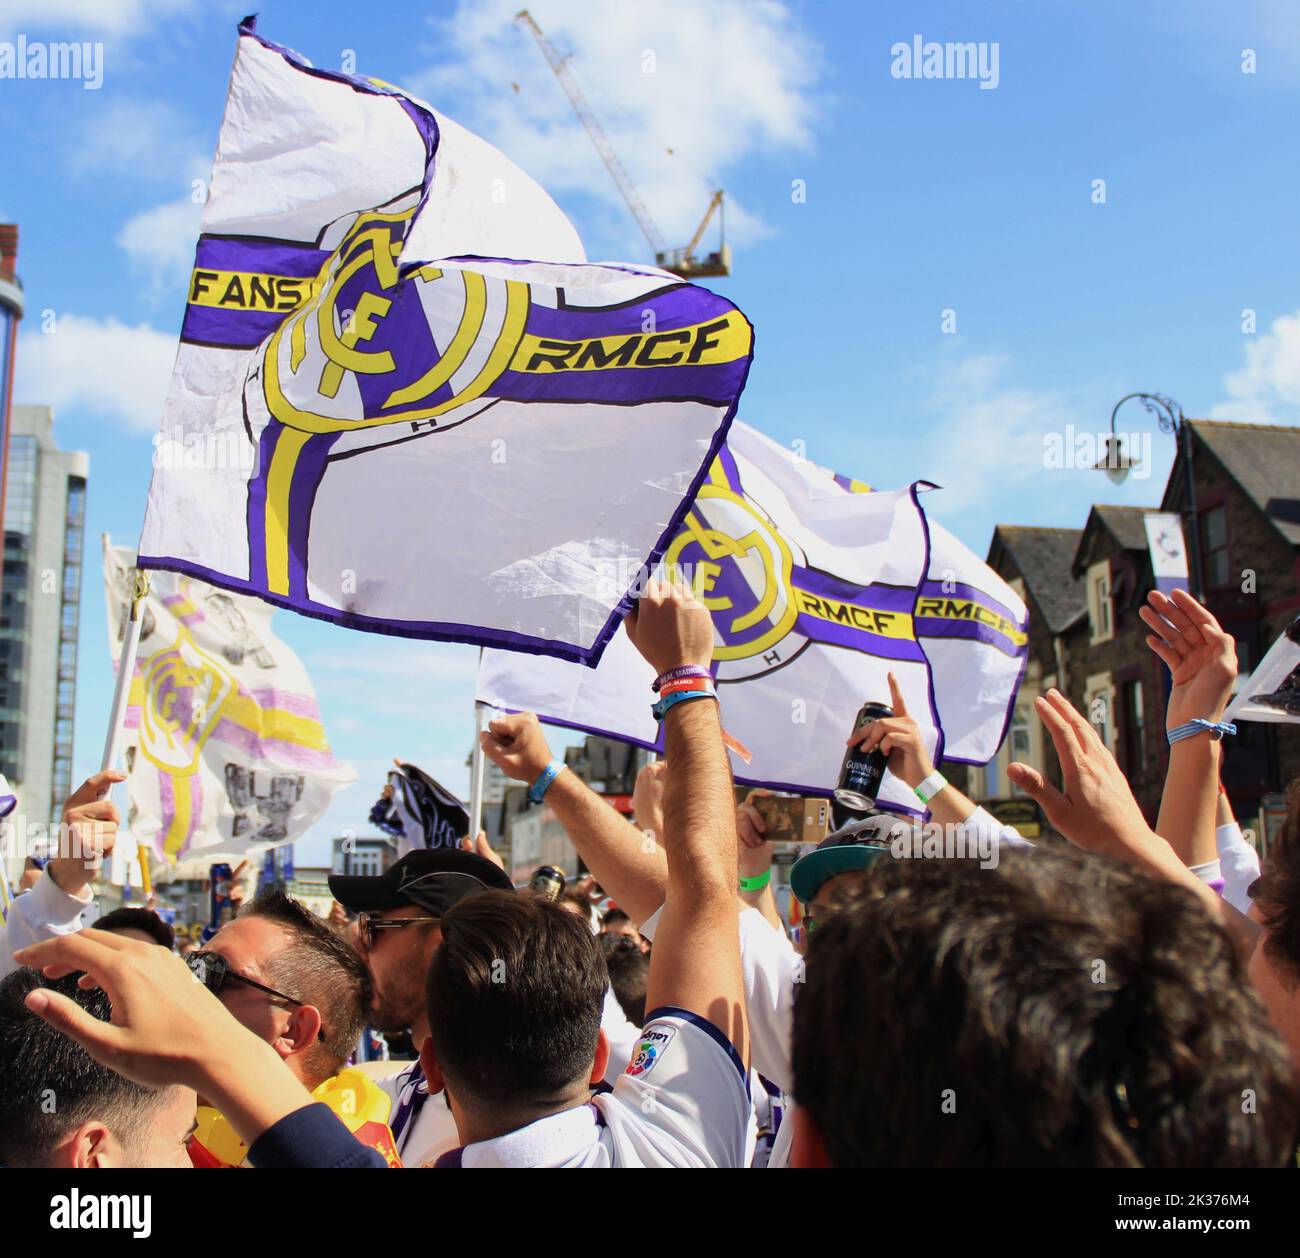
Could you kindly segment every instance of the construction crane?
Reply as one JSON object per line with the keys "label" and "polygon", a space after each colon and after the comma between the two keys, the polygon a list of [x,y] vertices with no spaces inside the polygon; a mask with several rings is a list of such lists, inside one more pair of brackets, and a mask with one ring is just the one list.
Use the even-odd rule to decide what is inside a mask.
{"label": "construction crane", "polygon": [[[704,215],[690,242],[683,247],[672,249],[668,247],[630,176],[620,160],[598,119],[590,107],[570,70],[567,56],[562,56],[549,41],[527,9],[518,12],[515,20],[531,32],[597,150],[654,254],[657,265],[685,278],[730,275],[731,251],[725,240],[724,193],[721,188],[714,191]],[[719,219],[719,250],[697,257],[696,250],[716,212]]]}

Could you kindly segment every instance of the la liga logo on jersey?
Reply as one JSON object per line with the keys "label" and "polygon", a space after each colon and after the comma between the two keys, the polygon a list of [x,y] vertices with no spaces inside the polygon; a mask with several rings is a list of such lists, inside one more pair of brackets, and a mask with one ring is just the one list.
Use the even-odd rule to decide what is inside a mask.
{"label": "la liga logo on jersey", "polygon": [[635,1077],[642,1077],[648,1074],[662,1057],[665,1051],[675,1037],[677,1031],[670,1027],[657,1027],[644,1029],[625,1074]]}

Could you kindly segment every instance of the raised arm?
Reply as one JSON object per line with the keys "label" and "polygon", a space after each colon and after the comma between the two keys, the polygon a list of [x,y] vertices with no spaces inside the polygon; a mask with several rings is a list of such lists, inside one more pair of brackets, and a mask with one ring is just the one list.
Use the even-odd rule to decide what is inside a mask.
{"label": "raised arm", "polygon": [[[738,874],[736,820],[731,777],[716,700],[710,698],[676,702],[664,714],[666,772],[663,839],[667,857],[668,894],[654,940],[646,997],[647,1010],[674,1005],[707,1019],[727,1037],[744,1063],[748,1064],[748,1035],[737,921]],[[660,676],[682,666],[708,667],[713,654],[713,625],[707,610],[686,590],[651,581],[626,622],[629,638]]]}
{"label": "raised arm", "polygon": [[[1221,721],[1237,671],[1235,644],[1209,611],[1183,590],[1175,590],[1171,599],[1154,590],[1139,614],[1151,630],[1146,643],[1170,669],[1172,685],[1166,715],[1166,731],[1173,731],[1198,718],[1215,723]],[[1223,744],[1206,731],[1172,743],[1156,829],[1188,867],[1217,860],[1216,817]]]}
{"label": "raised arm", "polygon": [[921,728],[908,711],[904,697],[894,675],[890,672],[887,677],[894,716],[875,720],[852,734],[847,741],[868,751],[878,748],[888,756],[888,766],[892,775],[914,791],[923,790],[917,797],[929,811],[931,821],[944,826],[961,826],[995,835],[999,840],[1016,844],[1024,843],[1019,833],[1003,825],[935,771]]}
{"label": "raised arm", "polygon": [[[567,832],[578,853],[601,887],[640,925],[663,904],[668,884],[667,862],[661,846],[628,822],[574,774],[564,769],[546,787],[545,800]],[[529,712],[496,718],[481,736],[484,753],[511,778],[534,786],[552,763],[552,754],[537,716]]]}
{"label": "raised arm", "polygon": [[146,1087],[188,1086],[217,1106],[251,1150],[250,1158],[257,1164],[261,1136],[287,1136],[286,1120],[312,1108],[310,1128],[294,1127],[301,1133],[275,1161],[304,1167],[338,1165],[383,1166],[383,1159],[358,1143],[338,1120],[318,1105],[272,1048],[245,1027],[198,981],[181,959],[155,945],[91,929],[36,944],[19,951],[16,960],[54,978],[83,971],[82,986],[100,986],[112,1004],[112,1022],[99,1021],[60,993],[37,987],[26,998],[28,1009],[80,1043],[96,1061]]}
{"label": "raised arm", "polygon": [[1258,927],[1229,905],[1190,870],[1167,841],[1148,826],[1122,772],[1092,725],[1054,688],[1036,701],[1036,709],[1051,737],[1062,768],[1064,790],[1058,791],[1036,769],[1018,762],[1008,768],[1009,778],[1041,805],[1050,823],[1078,847],[1120,859],[1150,874],[1186,887],[1229,932],[1243,960],[1249,958],[1258,936]]}
{"label": "raised arm", "polygon": [[114,784],[125,780],[126,774],[116,770],[105,770],[91,776],[65,802],[62,815],[63,832],[68,838],[66,851],[61,838],[59,855],[49,861],[48,873],[58,887],[71,897],[90,899],[85,890],[97,874],[105,858],[113,854],[120,818],[116,807],[108,797]]}
{"label": "raised arm", "polygon": [[125,775],[115,771],[104,771],[89,778],[65,801],[59,848],[64,854],[51,859],[33,887],[16,898],[6,919],[0,925],[0,978],[13,970],[12,953],[35,942],[80,930],[84,926],[83,912],[93,902],[89,884],[105,857],[113,851],[119,818],[116,808],[106,797],[115,782],[123,780]]}

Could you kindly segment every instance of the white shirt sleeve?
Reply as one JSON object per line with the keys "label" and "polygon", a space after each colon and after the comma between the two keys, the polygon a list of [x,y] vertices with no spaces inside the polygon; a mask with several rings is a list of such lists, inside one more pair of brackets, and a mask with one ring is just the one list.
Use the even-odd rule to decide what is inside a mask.
{"label": "white shirt sleeve", "polygon": [[983,807],[977,806],[970,816],[960,824],[962,828],[969,836],[982,837],[986,835],[993,836],[998,843],[1016,847],[1030,847],[1035,846],[1013,828],[1002,824]]}
{"label": "white shirt sleeve", "polygon": [[628,1068],[616,1081],[612,1094],[594,1098],[606,1118],[614,1142],[616,1166],[745,1167],[748,1129],[752,1111],[747,1072],[725,1034],[706,1019],[681,1008],[665,1007],[649,1014]]}
{"label": "white shirt sleeve", "polygon": [[605,1031],[610,1051],[608,1063],[603,1079],[611,1087],[627,1068],[641,1031],[628,1020],[611,987],[607,987],[602,1010],[601,1029]]}
{"label": "white shirt sleeve", "polygon": [[748,908],[739,914],[743,978],[749,1019],[751,1065],[782,1092],[791,1092],[793,1087],[792,1051],[793,1009],[796,986],[802,979],[803,960],[782,931],[776,931],[758,909]]}
{"label": "white shirt sleeve", "polygon": [[[794,997],[797,983],[801,982],[803,961],[783,932],[775,929],[759,910],[749,907],[738,913],[743,979],[749,1019],[751,1066],[784,1092],[792,1092],[792,1038]],[[652,941],[661,910],[651,916],[640,928],[643,935]]]}
{"label": "white shirt sleeve", "polygon": [[1222,894],[1223,899],[1244,915],[1248,912],[1251,902],[1247,892],[1250,886],[1260,876],[1260,863],[1256,849],[1245,841],[1240,826],[1235,822],[1216,828],[1216,842],[1224,885]]}
{"label": "white shirt sleeve", "polygon": [[57,886],[47,868],[33,887],[15,898],[4,923],[0,925],[0,978],[17,968],[11,956],[16,950],[46,939],[75,932],[83,928],[83,912],[94,900],[88,887],[83,890],[83,898],[70,895]]}

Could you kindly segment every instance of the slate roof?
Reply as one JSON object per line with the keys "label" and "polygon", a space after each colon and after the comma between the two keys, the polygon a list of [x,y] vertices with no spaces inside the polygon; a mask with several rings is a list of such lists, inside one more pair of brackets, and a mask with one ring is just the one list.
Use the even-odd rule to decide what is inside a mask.
{"label": "slate roof", "polygon": [[[1247,495],[1292,546],[1300,546],[1300,427],[1189,419],[1194,435],[1203,442]],[[1169,487],[1180,487],[1181,464]]]}
{"label": "slate roof", "polygon": [[1027,593],[1040,610],[1051,633],[1060,634],[1087,612],[1085,582],[1072,576],[1072,561],[1082,535],[1082,529],[1021,526],[998,524],[989,556],[999,543],[1011,556],[1024,581]]}

